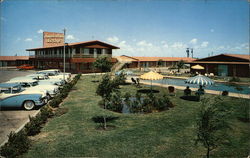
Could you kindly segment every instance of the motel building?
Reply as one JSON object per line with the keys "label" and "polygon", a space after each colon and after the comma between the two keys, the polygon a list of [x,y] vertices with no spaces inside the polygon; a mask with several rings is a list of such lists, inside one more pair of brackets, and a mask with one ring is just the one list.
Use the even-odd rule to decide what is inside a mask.
{"label": "motel building", "polygon": [[[92,65],[96,60],[97,57],[104,55],[110,57],[112,64],[118,61],[114,58],[112,58],[112,50],[120,48],[115,46],[96,40],[92,41],[73,43],[65,43],[65,67],[66,71],[71,72],[77,73],[81,72],[82,73],[86,73],[95,71]],[[61,33],[47,32],[43,32],[43,47],[39,48],[26,49],[26,51],[29,51],[29,58],[32,64],[35,68],[42,69],[49,69],[54,68],[63,70],[64,60],[64,35]]]}
{"label": "motel building", "polygon": [[164,67],[171,67],[176,66],[178,62],[182,60],[183,61],[186,63],[187,63],[191,62],[195,60],[194,58],[186,57],[143,57],[131,56],[123,55],[121,56],[115,58],[117,58],[119,62],[125,63],[124,66],[124,67],[129,68],[147,68]]}
{"label": "motel building", "polygon": [[[208,74],[212,73],[217,76],[226,76],[245,77],[250,77],[250,55],[244,54],[220,54],[218,55],[212,56],[200,59],[194,60],[196,61],[189,62],[191,66],[197,65],[198,64],[204,67],[204,69],[198,71],[202,74]],[[194,73],[199,70],[197,70],[191,69],[191,72]]]}

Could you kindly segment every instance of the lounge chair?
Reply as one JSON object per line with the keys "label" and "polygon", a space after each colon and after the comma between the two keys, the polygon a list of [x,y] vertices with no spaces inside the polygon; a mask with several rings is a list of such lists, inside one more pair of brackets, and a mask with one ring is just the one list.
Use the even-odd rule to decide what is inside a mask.
{"label": "lounge chair", "polygon": [[132,77],[131,79],[134,84],[137,84],[136,80]]}
{"label": "lounge chair", "polygon": [[186,96],[190,96],[192,91],[191,92],[191,88],[190,90],[188,85],[187,87],[184,91],[184,95]]}

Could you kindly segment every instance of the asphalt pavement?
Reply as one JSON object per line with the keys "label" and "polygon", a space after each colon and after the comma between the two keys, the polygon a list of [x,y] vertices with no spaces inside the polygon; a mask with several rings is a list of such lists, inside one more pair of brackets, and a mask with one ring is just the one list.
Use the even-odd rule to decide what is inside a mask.
{"label": "asphalt pavement", "polygon": [[[28,111],[21,109],[0,109],[0,145],[1,145],[7,141],[9,133],[12,131],[16,132],[17,131],[27,122],[29,121],[29,115],[32,116],[34,116],[38,111],[39,110],[34,110]],[[24,71],[14,70],[16,69],[6,70],[0,69],[0,83],[5,82],[15,77],[24,76],[35,73],[35,71],[33,70]]]}

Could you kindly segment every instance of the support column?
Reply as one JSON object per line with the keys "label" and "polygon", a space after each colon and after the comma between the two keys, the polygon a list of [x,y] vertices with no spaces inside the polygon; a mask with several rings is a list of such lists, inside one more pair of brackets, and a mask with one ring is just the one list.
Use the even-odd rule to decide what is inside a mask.
{"label": "support column", "polygon": [[236,65],[233,65],[233,75],[235,78],[236,74]]}
{"label": "support column", "polygon": [[206,64],[206,72],[208,75],[208,64]]}

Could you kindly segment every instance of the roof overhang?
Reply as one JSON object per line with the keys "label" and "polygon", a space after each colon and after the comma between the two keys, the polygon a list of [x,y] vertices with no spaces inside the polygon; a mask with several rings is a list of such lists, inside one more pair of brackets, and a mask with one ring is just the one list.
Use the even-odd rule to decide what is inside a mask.
{"label": "roof overhang", "polygon": [[250,62],[228,62],[214,61],[195,61],[191,62],[187,62],[185,63],[194,64],[241,64],[239,65],[246,64],[246,65],[250,64]]}

